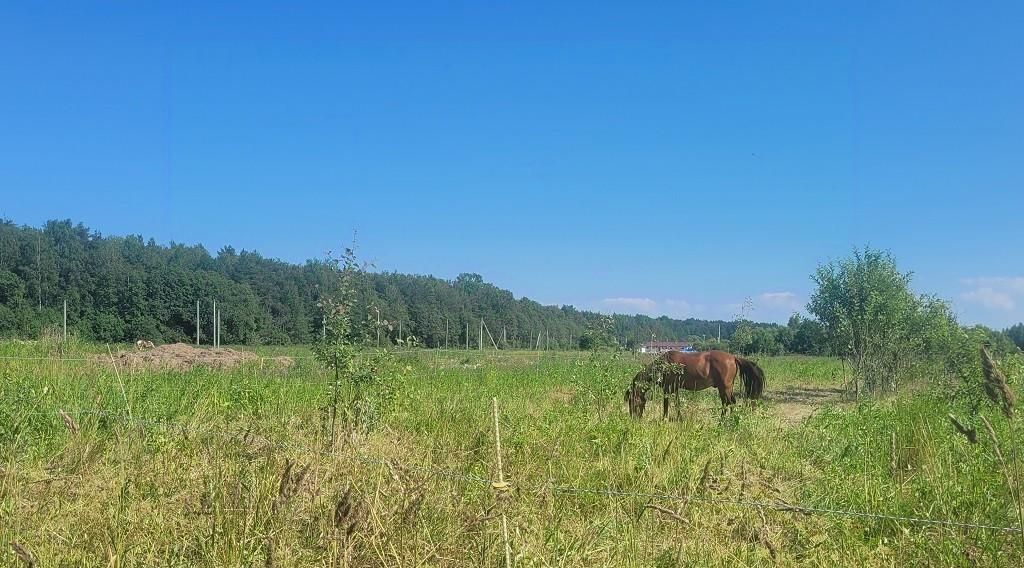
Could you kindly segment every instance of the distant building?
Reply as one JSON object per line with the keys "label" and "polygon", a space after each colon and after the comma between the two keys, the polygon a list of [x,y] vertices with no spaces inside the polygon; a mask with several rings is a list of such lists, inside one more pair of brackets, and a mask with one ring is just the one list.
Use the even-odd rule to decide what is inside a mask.
{"label": "distant building", "polygon": [[650,353],[659,354],[671,351],[693,351],[694,349],[691,343],[683,341],[648,341],[641,345],[639,349],[639,353]]}

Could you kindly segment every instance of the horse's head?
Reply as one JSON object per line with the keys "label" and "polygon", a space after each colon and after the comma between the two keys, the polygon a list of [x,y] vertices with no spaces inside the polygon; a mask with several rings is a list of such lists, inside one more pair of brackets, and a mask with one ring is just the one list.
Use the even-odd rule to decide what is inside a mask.
{"label": "horse's head", "polygon": [[647,394],[645,390],[635,382],[624,392],[624,400],[627,404],[631,416],[638,419],[642,417],[647,400],[646,398]]}

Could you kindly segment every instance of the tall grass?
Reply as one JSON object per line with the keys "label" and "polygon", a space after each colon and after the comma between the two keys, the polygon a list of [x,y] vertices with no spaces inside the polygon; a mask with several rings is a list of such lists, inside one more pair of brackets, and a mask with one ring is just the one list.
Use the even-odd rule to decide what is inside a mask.
{"label": "tall grass", "polygon": [[[719,419],[717,394],[707,391],[685,397],[680,421],[630,420],[618,396],[608,403],[597,396],[618,367],[624,389],[638,363],[630,357],[610,361],[579,354],[415,352],[399,355],[400,386],[396,405],[372,429],[350,428],[331,452],[322,427],[328,377],[306,359],[285,370],[260,369],[258,364],[225,371],[130,371],[124,377],[124,397],[112,369],[103,363],[0,360],[0,542],[15,542],[40,565],[499,566],[504,559],[496,494],[484,480],[495,477],[491,396],[500,399],[505,476],[514,487],[506,505],[515,563],[521,566],[598,566],[753,565],[1018,565],[1021,553],[1016,534],[821,514],[801,515],[780,507],[760,508],[703,499],[801,505],[1005,526],[1015,522],[1012,498],[990,451],[966,441],[947,423],[948,399],[931,392],[855,404],[834,402],[798,424],[780,419],[771,394],[792,386],[812,389],[841,387],[841,368],[833,360],[801,357],[763,359],[769,381],[765,404]],[[672,494],[689,500],[563,491],[568,486],[613,492]],[[0,354],[25,354],[38,346],[1,344]],[[1005,436],[1006,421],[992,420],[998,436]],[[60,409],[75,421],[74,430],[65,424]],[[125,419],[126,400],[136,420]]]}

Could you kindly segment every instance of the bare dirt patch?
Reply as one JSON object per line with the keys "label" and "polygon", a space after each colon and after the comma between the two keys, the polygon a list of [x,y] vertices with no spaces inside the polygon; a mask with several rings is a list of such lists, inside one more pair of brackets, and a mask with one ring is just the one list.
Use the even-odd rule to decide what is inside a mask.
{"label": "bare dirt patch", "polygon": [[794,386],[789,386],[782,389],[766,392],[765,399],[773,402],[784,421],[794,424],[801,422],[810,416],[819,409],[827,405],[840,403],[844,401],[844,390],[837,388],[825,388]]}
{"label": "bare dirt patch", "polygon": [[185,371],[197,367],[204,367],[214,369],[229,369],[245,363],[266,364],[279,368],[289,368],[295,363],[291,357],[262,358],[255,353],[227,348],[199,348],[183,343],[176,343],[140,350],[119,352],[113,356],[116,362],[125,368],[164,369]]}

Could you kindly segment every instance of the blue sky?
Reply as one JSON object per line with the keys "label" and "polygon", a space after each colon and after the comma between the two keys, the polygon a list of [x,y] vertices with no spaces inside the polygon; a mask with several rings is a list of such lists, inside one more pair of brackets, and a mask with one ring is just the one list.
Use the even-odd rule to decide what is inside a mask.
{"label": "blue sky", "polygon": [[590,3],[325,3],[300,7],[252,2],[229,8],[206,3],[9,5],[0,19],[0,215],[31,226],[69,216],[107,234],[141,233],[163,242],[203,243],[213,251],[227,244],[296,262],[347,242],[356,229],[361,254],[382,269],[450,277],[468,271],[538,301],[607,310],[730,319],[746,296],[754,301],[754,319],[783,320],[807,301],[813,268],[865,244],[891,250],[903,269],[915,271],[915,288],[952,300],[962,320],[1001,327],[1024,319],[1024,206],[1024,87],[1023,3],[819,3]]}

